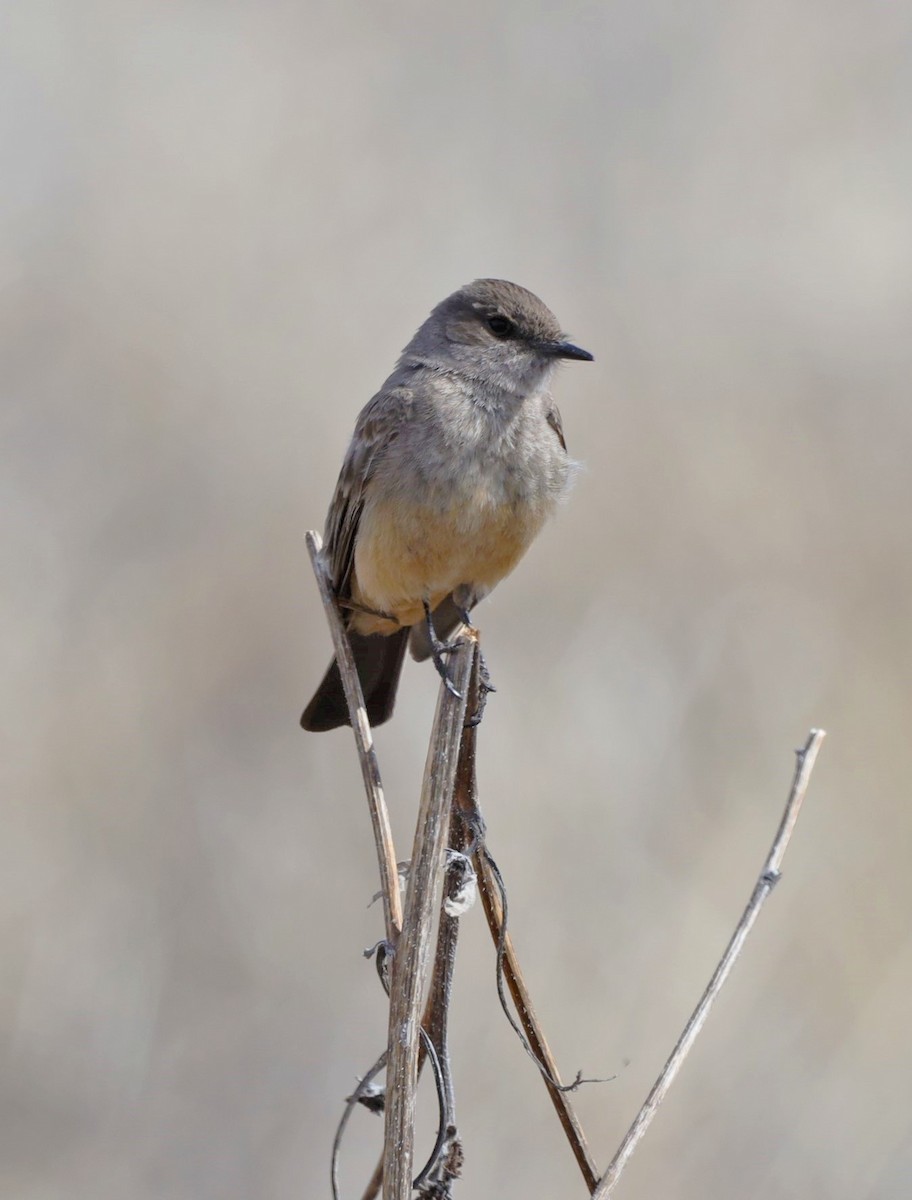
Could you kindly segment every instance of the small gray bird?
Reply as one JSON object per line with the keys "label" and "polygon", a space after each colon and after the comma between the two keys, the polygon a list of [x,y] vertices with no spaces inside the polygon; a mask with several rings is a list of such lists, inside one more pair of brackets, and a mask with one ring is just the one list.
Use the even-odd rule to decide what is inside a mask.
{"label": "small gray bird", "polygon": [[[552,370],[559,359],[593,360],[591,354],[566,340],[554,315],[532,292],[506,280],[482,279],[467,285],[437,305],[404,350],[393,373],[360,413],[327,516],[324,553],[339,606],[343,609],[370,721],[375,726],[391,717],[407,641],[418,661],[432,656],[445,678],[444,640],[469,621],[469,611],[513,569],[569,487],[574,465],[567,453],[560,416],[548,389]],[[300,720],[306,730],[325,731],[350,723],[341,680],[335,659]]]}

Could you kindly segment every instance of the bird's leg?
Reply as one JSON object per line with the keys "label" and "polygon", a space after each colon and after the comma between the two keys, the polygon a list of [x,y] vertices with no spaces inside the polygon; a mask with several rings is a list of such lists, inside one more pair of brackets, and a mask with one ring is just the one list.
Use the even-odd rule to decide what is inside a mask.
{"label": "bird's leg", "polygon": [[423,605],[431,650],[431,655],[437,672],[450,693],[457,699],[462,698],[449,676],[443,656],[456,650],[456,642],[442,642],[438,637],[433,622],[429,601],[424,598]]}
{"label": "bird's leg", "polygon": [[337,603],[340,608],[349,612],[368,615],[380,618],[401,626],[401,624],[395,615],[379,610],[371,608],[350,598],[337,598]]}
{"label": "bird's leg", "polygon": [[[476,711],[465,721],[465,728],[473,728],[480,724],[486,707],[488,695],[497,690],[492,682],[483,653],[479,650],[478,681],[478,698]],[[470,631],[475,631],[471,618],[469,600],[461,604],[453,595],[458,614],[464,626]]]}
{"label": "bird's leg", "polygon": [[455,600],[455,592],[454,595],[454,603],[457,611],[462,623],[468,631],[473,633],[477,631],[472,623],[471,617],[468,604],[462,604]]}

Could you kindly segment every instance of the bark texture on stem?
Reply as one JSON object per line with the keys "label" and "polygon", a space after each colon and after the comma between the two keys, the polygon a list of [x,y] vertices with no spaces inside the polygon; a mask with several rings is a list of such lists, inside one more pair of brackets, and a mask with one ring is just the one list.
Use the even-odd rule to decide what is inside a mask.
{"label": "bark texture on stem", "polygon": [[424,777],[401,934],[392,961],[383,1180],[383,1200],[410,1200],[414,1152],[414,1125],[422,999],[428,980],[432,928],[445,864],[445,851],[453,790],[475,645],[473,638],[467,636],[450,657],[449,669],[458,697],[441,684],[434,725]]}
{"label": "bark texture on stem", "polygon": [[308,531],[305,539],[325,610],[340,671],[362,773],[371,819],[378,860],[387,940],[394,947],[402,925],[402,903],[395,849],[370,725],[367,716],[361,687],[347,634],[337,606],[331,582],[322,557],[322,538],[314,531]]}

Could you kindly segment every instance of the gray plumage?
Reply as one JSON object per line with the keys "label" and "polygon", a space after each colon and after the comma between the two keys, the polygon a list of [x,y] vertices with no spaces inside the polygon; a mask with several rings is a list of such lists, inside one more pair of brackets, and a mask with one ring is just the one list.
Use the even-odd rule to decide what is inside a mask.
{"label": "gray plumage", "polygon": [[[555,364],[560,358],[592,359],[590,354],[567,342],[553,313],[531,292],[505,280],[477,280],[439,303],[405,348],[393,373],[359,416],[327,517],[325,554],[339,603],[348,613],[348,626],[372,724],[390,717],[409,628],[413,655],[420,659],[431,653],[424,615],[424,601],[433,609],[436,635],[445,638],[518,561],[569,486],[574,464],[567,454],[560,417],[547,386]],[[335,662],[301,719],[305,729],[329,729],[349,721]]]}

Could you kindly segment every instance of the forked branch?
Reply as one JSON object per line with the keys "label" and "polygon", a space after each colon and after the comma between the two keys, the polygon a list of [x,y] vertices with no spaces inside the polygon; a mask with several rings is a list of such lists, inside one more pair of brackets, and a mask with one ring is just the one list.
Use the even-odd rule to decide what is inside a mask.
{"label": "forked branch", "polygon": [[[429,975],[429,949],[435,905],[444,870],[444,852],[458,766],[459,776],[455,794],[456,810],[478,836],[473,846],[480,893],[518,1015],[593,1200],[607,1200],[687,1057],[764,904],[777,881],[825,732],[813,729],[799,752],[791,790],[775,838],[741,919],[694,1012],[604,1175],[599,1179],[580,1125],[558,1078],[554,1061],[534,1012],[509,936],[503,929],[504,916],[494,868],[483,851],[483,826],[477,806],[474,772],[475,729],[465,729],[466,699],[478,650],[473,631],[467,633],[450,660],[451,690],[442,685],[426,767],[404,914],[393,841],[370,727],[348,639],[323,561],[319,534],[308,532],[306,539],[336,652],[368,800],[379,864],[388,946],[391,951],[389,1049],[371,1073],[387,1062],[384,1155],[364,1196],[373,1196],[382,1178],[385,1200],[409,1200],[412,1190],[415,1100],[421,1030],[421,1005]],[[446,987],[441,1019],[445,1022],[450,991]],[[443,1111],[453,1109],[450,1097]]]}

